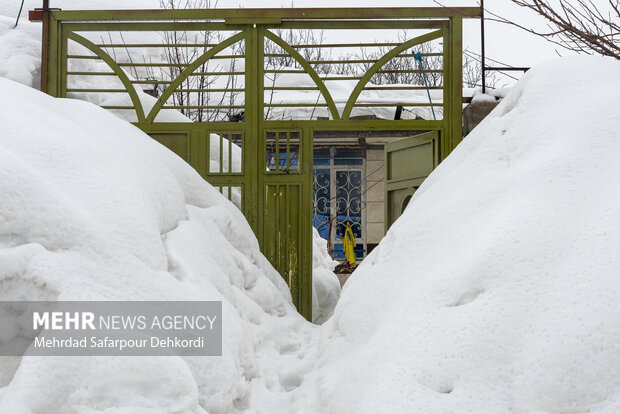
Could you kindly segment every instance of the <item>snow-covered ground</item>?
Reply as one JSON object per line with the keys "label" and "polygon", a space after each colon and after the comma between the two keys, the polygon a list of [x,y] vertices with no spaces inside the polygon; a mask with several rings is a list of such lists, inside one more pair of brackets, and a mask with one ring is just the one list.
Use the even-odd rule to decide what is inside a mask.
{"label": "snow-covered ground", "polygon": [[[0,254],[0,300],[17,299],[85,300],[160,299],[224,301],[224,355],[220,357],[0,358],[0,412],[22,414],[75,413],[357,413],[620,413],[620,284],[619,277],[620,211],[620,63],[610,59],[585,57],[558,59],[530,70],[487,119],[431,174],[392,229],[347,282],[333,316],[321,326],[309,324],[294,311],[286,285],[258,250],[258,245],[241,213],[175,155],[123,120],[85,101],[52,99],[31,88],[0,78]],[[36,53],[8,53],[0,47],[0,74],[27,84],[36,78]],[[0,45],[27,43],[28,29],[0,31]],[[314,254],[315,268],[333,266],[325,255]],[[14,339],[17,333],[3,329],[0,340]]]}
{"label": "snow-covered ground", "polygon": [[[620,351],[618,257],[614,246],[620,245],[620,223],[615,216],[620,206],[620,157],[620,64],[609,58],[563,58],[532,69],[498,107],[426,181],[388,235],[348,281],[333,317],[322,326],[310,325],[294,311],[286,285],[261,254],[243,215],[181,160],[128,123],[89,103],[51,98],[31,88],[0,78],[0,91],[11,103],[0,110],[0,299],[213,299],[224,301],[224,353],[223,357],[61,358],[28,357],[0,359],[0,412],[14,413],[202,413],[206,412],[313,413],[491,412],[496,413],[617,413],[620,409]],[[2,340],[12,339],[16,333],[4,330]],[[329,267],[326,257],[315,257],[315,261]]]}
{"label": "snow-covered ground", "polygon": [[333,271],[338,262],[332,259],[328,252],[327,241],[320,236],[315,228],[313,228],[313,308],[313,323],[322,324],[332,315],[339,298],[341,290],[340,283],[337,277],[335,279]]}
{"label": "snow-covered ground", "polygon": [[3,15],[0,9],[0,76],[13,80],[32,87],[38,88],[40,84],[41,38],[41,26],[28,22],[23,22],[14,29],[15,22],[15,18]]}
{"label": "snow-covered ground", "polygon": [[555,60],[530,70],[499,105],[430,176],[380,244],[348,280],[334,315],[321,331],[321,354],[314,369],[294,393],[303,413],[620,413],[620,254],[620,163],[620,62],[610,59],[585,57]]}
{"label": "snow-covered ground", "polygon": [[[242,213],[177,156],[128,123],[91,104],[82,101],[54,99],[28,87],[0,78],[1,100],[11,102],[0,111],[0,300],[222,300],[224,304],[224,353],[222,357],[188,358],[56,358],[24,357],[18,365],[12,357],[1,360],[1,385],[5,387],[0,405],[1,413],[52,413],[85,412],[96,407],[117,407],[118,412],[197,412],[223,412],[246,409],[252,390],[284,391],[298,382],[297,376],[316,329],[295,312],[286,283],[259,251],[258,244]],[[1,340],[10,340],[20,332],[3,331]]]}

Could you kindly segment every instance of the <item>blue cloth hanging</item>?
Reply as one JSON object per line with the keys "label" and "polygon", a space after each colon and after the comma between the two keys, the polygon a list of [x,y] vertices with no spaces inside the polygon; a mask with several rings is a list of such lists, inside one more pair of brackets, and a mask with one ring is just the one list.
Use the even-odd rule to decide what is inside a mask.
{"label": "blue cloth hanging", "polygon": [[423,60],[421,52],[418,52],[412,51],[414,58],[419,64],[420,70],[422,71],[422,75],[424,80],[424,84],[426,88],[429,101],[434,120],[437,120],[436,115],[433,106],[427,79],[426,74],[424,71]]}

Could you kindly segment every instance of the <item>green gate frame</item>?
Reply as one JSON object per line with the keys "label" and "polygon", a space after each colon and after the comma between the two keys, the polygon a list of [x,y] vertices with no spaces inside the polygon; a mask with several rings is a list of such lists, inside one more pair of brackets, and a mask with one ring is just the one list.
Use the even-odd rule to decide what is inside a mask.
{"label": "green gate frame", "polygon": [[[312,250],[311,226],[313,133],[320,130],[339,131],[367,130],[374,131],[436,131],[439,135],[440,159],[444,159],[462,139],[462,18],[481,18],[481,9],[477,7],[440,8],[424,7],[420,8],[354,8],[163,10],[109,10],[85,11],[42,10],[40,17],[43,22],[43,40],[42,90],[56,97],[67,97],[68,56],[68,41],[72,40],[84,46],[105,62],[120,80],[131,98],[138,121],[135,125],[179,154],[215,187],[241,187],[243,192],[242,209],[259,241],[262,251],[288,282],[296,305],[300,313],[310,320],[312,313],[312,254],[302,254]],[[101,48],[77,33],[96,31],[168,31],[173,30],[205,30],[238,31],[235,35],[209,50],[191,65],[169,86],[149,113],[145,113],[133,83],[115,60]],[[351,120],[350,116],[360,94],[375,73],[391,59],[416,45],[443,37],[443,119],[436,120]],[[359,80],[341,115],[324,82],[311,65],[293,48],[269,29],[428,29],[433,31],[402,43],[373,64]],[[182,123],[155,122],[156,116],[176,87],[201,64],[238,41],[245,41],[245,118],[244,122]],[[292,56],[312,79],[323,96],[332,118],[328,120],[264,121],[264,45],[265,39],[271,40]],[[265,158],[267,131],[296,131],[300,133],[301,169],[295,172],[266,171]],[[209,137],[211,133],[243,135],[242,173],[213,173],[209,171]]]}

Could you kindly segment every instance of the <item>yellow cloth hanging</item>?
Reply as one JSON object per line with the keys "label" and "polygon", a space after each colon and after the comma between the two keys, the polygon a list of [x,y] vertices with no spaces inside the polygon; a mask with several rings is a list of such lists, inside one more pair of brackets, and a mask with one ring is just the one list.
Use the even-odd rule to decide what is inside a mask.
{"label": "yellow cloth hanging", "polygon": [[355,254],[354,249],[355,245],[355,241],[352,229],[351,228],[351,223],[347,223],[344,236],[344,242],[343,251],[348,262],[352,266],[356,266]]}

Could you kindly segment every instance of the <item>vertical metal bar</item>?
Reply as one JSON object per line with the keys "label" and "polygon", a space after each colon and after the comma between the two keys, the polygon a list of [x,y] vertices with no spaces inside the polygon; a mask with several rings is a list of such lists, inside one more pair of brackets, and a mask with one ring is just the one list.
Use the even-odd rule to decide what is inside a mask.
{"label": "vertical metal bar", "polygon": [[[286,275],[282,275],[283,269],[281,265],[281,252],[282,248],[281,239],[281,231],[283,230],[281,226],[280,208],[281,198],[281,186],[278,184],[274,184],[275,197],[274,228],[274,233],[276,240],[276,246],[275,257],[272,258],[274,266],[275,266],[279,273],[287,279]],[[287,282],[288,285],[288,279]]]}
{"label": "vertical metal bar", "polygon": [[275,260],[277,252],[277,239],[276,241],[277,224],[275,214],[277,199],[277,190],[276,186],[267,184],[263,193],[265,197],[263,220],[261,220],[261,225],[264,226],[265,232],[270,231],[269,236],[271,237],[264,237],[261,248],[266,257],[270,259],[273,266],[276,267],[277,263]]}
{"label": "vertical metal bar", "polygon": [[50,23],[50,19],[49,0],[43,0],[42,9],[42,44],[41,67],[41,82],[40,87],[41,91],[48,93],[48,68],[49,64],[48,59],[49,47],[50,35],[49,37]]}
{"label": "vertical metal bar", "polygon": [[[211,173],[211,164],[210,160],[211,150],[211,132],[208,130],[200,134],[198,139],[200,140],[204,139],[206,143],[205,152],[206,154],[204,162],[204,166],[207,173]],[[198,163],[203,162],[200,158],[201,156],[201,151],[196,155]],[[243,206],[242,209],[243,212]]]}
{"label": "vertical metal bar", "polygon": [[208,131],[198,129],[191,131],[189,136],[190,144],[190,151],[189,156],[191,164],[196,168],[203,177],[209,172],[208,165],[205,165],[203,155],[205,152],[207,155],[207,161],[209,158],[208,151],[208,147],[203,147],[204,143],[208,143]]}
{"label": "vertical metal bar", "polygon": [[482,81],[481,79],[482,87],[482,94],[486,93],[486,69],[485,46],[485,17],[484,0],[480,0],[481,14],[481,67]]}
{"label": "vertical metal bar", "polygon": [[387,143],[384,147],[384,211],[384,232],[386,235],[389,229],[390,215],[390,191],[388,190],[389,186],[388,185],[391,178],[391,168],[390,163],[391,159],[390,155],[390,147]]}
{"label": "vertical metal bar", "polygon": [[67,62],[60,61],[60,31],[62,26],[60,22],[56,19],[50,10],[47,14],[48,23],[46,32],[48,37],[42,45],[45,50],[45,61],[42,61],[42,73],[44,73],[44,78],[42,75],[42,86],[45,92],[55,97],[59,97],[59,74],[66,69]]}
{"label": "vertical metal bar", "polygon": [[222,173],[224,172],[223,152],[223,135],[225,134],[220,133],[219,136],[219,164],[220,164],[219,168],[219,172]]}
{"label": "vertical metal bar", "polygon": [[54,96],[65,98],[67,97],[67,88],[68,78],[67,74],[68,70],[68,41],[67,32],[63,26],[59,26],[59,30],[60,38],[59,46],[60,50],[58,51],[59,57],[59,61],[61,65],[60,69],[60,73],[58,75],[58,87],[57,94]]}
{"label": "vertical metal bar", "polygon": [[245,179],[246,174],[245,173],[245,171],[244,162],[245,164],[245,137],[248,135],[242,131],[240,134],[240,142],[241,154],[240,165],[241,171],[239,172],[243,173]]}
{"label": "vertical metal bar", "polygon": [[451,131],[450,134],[451,138],[449,153],[459,144],[462,139],[462,95],[463,91],[462,82],[462,36],[462,16],[455,16],[450,18],[450,27],[451,59],[452,85],[450,90],[451,94],[451,108],[449,123]]}
{"label": "vertical metal bar", "polygon": [[291,170],[290,159],[291,161],[290,150],[290,137],[291,131],[286,131],[286,170],[287,172]]}
{"label": "vertical metal bar", "polygon": [[246,28],[244,40],[245,53],[244,62],[245,79],[244,86],[244,105],[245,109],[244,120],[244,133],[242,136],[242,168],[244,179],[246,185],[244,189],[244,213],[254,233],[260,242],[261,240],[255,211],[260,207],[257,205],[259,195],[266,192],[259,193],[255,184],[252,167],[254,164],[254,160],[252,143],[259,138],[253,137],[257,133],[253,127],[252,120],[248,112],[249,102],[253,99],[252,88],[252,84],[254,86],[252,66],[254,59],[252,51],[252,36],[250,28]]}
{"label": "vertical metal bar", "polygon": [[443,87],[442,91],[443,99],[443,109],[442,126],[441,143],[442,159],[450,152],[446,149],[449,147],[450,132],[446,127],[450,119],[450,113],[452,106],[451,86],[452,82],[452,64],[453,66],[451,51],[451,21],[446,21],[442,27],[443,42],[442,43],[443,53],[442,57],[443,73]]}
{"label": "vertical metal bar", "polygon": [[360,200],[362,208],[361,210],[360,219],[361,220],[360,227],[362,230],[363,258],[365,258],[367,254],[368,227],[367,224],[367,194],[366,190],[367,186],[367,178],[366,157],[364,153],[364,157],[362,160],[362,167],[360,189],[361,195]]}
{"label": "vertical metal bar", "polygon": [[239,186],[240,192],[240,204],[241,206],[245,206],[245,198],[246,200],[245,191],[245,186],[246,185],[242,184]]}
{"label": "vertical metal bar", "polygon": [[[297,277],[293,277],[296,273],[292,266],[291,259],[293,259],[291,248],[291,228],[289,218],[290,220],[290,203],[292,203],[290,190],[291,186],[287,184],[288,185],[283,186],[285,190],[283,195],[281,196],[285,209],[281,222],[281,230],[284,234],[283,246],[281,250],[286,253],[283,258],[284,268],[286,269],[288,282],[298,292],[299,290]],[[299,232],[293,236],[299,237]],[[296,259],[295,261],[295,266],[297,266]]]}
{"label": "vertical metal bar", "polygon": [[[256,43],[255,47],[256,59],[256,65],[251,69],[255,70],[255,77],[256,81],[255,86],[256,95],[253,102],[256,118],[257,128],[263,128],[265,123],[264,104],[264,82],[265,70],[264,66],[265,30],[264,26],[256,25]],[[262,169],[263,174],[266,169]]]}
{"label": "vertical metal bar", "polygon": [[228,163],[229,165],[228,172],[231,173],[233,172],[232,165],[233,165],[232,162],[233,157],[232,150],[233,149],[232,144],[232,138],[233,134],[228,134]]}
{"label": "vertical metal bar", "polygon": [[246,151],[249,168],[246,173],[252,186],[251,199],[251,209],[252,225],[260,245],[265,246],[265,238],[264,234],[265,224],[259,218],[259,212],[265,212],[266,187],[263,185],[264,165],[266,158],[262,158],[266,150],[266,135],[261,128],[260,122],[262,115],[257,112],[258,102],[262,100],[261,93],[263,93],[259,77],[260,69],[264,64],[261,59],[259,35],[257,27],[250,27],[248,39],[250,44],[246,46],[246,105],[246,122],[249,126]]}
{"label": "vertical metal bar", "polygon": [[280,135],[279,131],[275,131],[275,159],[276,171],[280,172],[280,150],[279,135]]}
{"label": "vertical metal bar", "polygon": [[296,183],[286,186],[287,203],[286,218],[287,244],[288,251],[287,264],[289,274],[289,278],[291,290],[295,297],[295,301],[301,313],[300,304],[303,300],[301,286],[304,281],[305,275],[301,274],[300,270],[302,258],[309,252],[300,250],[301,237],[303,233],[303,229],[300,225],[299,220],[299,215],[304,213],[300,210],[304,207],[300,202],[299,196],[300,194],[300,184]]}
{"label": "vertical metal bar", "polygon": [[[263,248],[261,232],[257,218],[257,210],[264,205],[260,202],[260,197],[266,197],[266,191],[259,192],[257,187],[254,166],[256,157],[254,153],[256,147],[256,140],[263,142],[262,137],[256,137],[257,132],[251,110],[251,103],[254,99],[255,94],[254,89],[255,82],[254,75],[255,56],[254,52],[255,38],[254,31],[250,26],[246,29],[245,44],[245,80],[244,84],[245,108],[245,117],[246,133],[244,137],[244,175],[247,185],[246,192],[247,196],[246,209],[246,217],[258,240]],[[261,203],[260,206],[255,203]],[[263,154],[262,150],[259,154]]]}
{"label": "vertical metal bar", "polygon": [[[336,194],[336,173],[334,160],[335,156],[335,150],[332,145],[329,152],[330,161],[329,165],[330,171],[330,197],[335,200]],[[337,225],[337,215],[336,202],[330,202],[330,212],[329,221],[330,219],[329,230],[329,236],[330,238],[329,245],[333,247],[336,243],[336,232],[332,230],[332,225]],[[335,194],[331,195],[331,192],[332,188]],[[332,217],[334,218],[334,222],[331,222]]]}
{"label": "vertical metal bar", "polygon": [[298,148],[301,153],[297,161],[301,163],[300,168],[302,183],[298,197],[298,199],[301,204],[299,219],[299,259],[300,265],[298,274],[300,290],[299,312],[308,320],[312,321],[312,291],[313,287],[312,278],[312,251],[313,245],[312,234],[312,207],[313,185],[313,147],[314,129],[307,127],[300,131]]}

